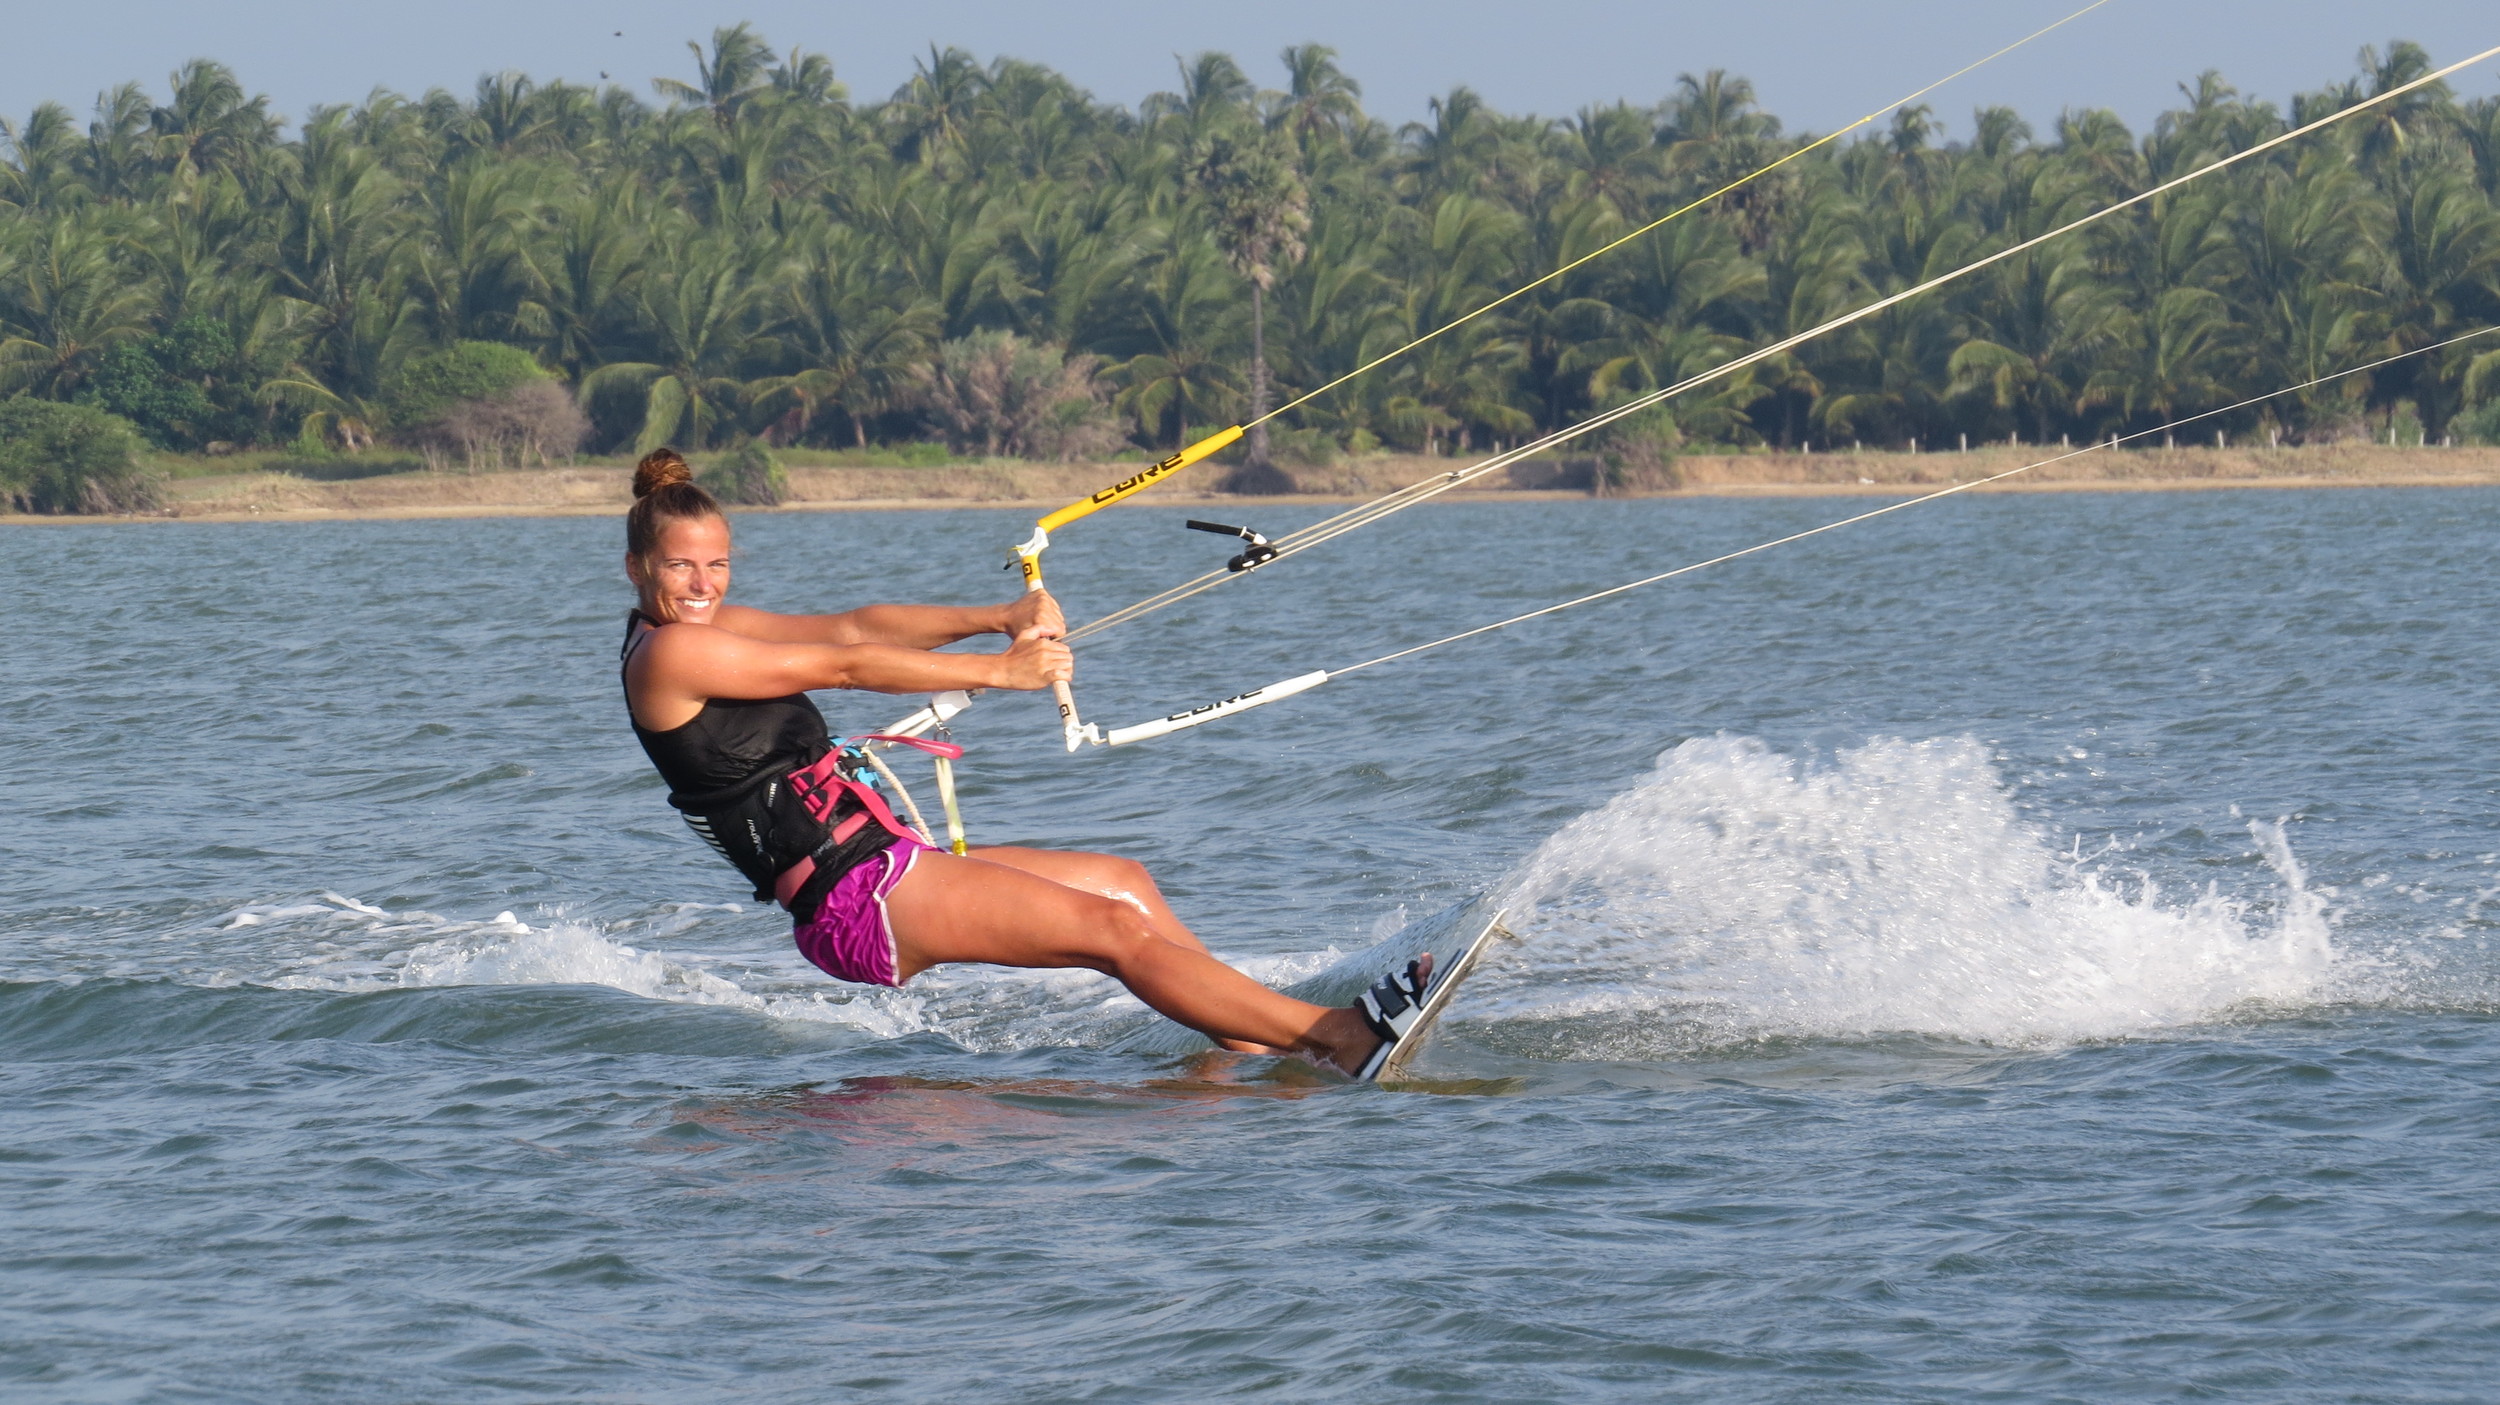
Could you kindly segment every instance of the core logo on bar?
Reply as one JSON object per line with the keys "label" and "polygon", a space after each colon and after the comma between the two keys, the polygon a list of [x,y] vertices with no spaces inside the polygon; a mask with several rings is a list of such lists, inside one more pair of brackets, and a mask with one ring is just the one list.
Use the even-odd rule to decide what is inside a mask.
{"label": "core logo on bar", "polygon": [[1151,482],[1168,472],[1185,466],[1185,452],[1155,464],[1133,476],[1094,494],[1089,500],[1097,504],[1107,503],[1140,486]]}

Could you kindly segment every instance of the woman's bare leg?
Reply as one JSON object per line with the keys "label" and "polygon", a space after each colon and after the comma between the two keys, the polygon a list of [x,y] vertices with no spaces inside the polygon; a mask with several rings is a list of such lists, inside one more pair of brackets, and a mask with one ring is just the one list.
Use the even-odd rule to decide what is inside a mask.
{"label": "woman's bare leg", "polygon": [[1005,846],[973,847],[971,858],[1026,871],[1067,887],[1129,903],[1144,912],[1164,939],[1203,951],[1207,949],[1202,941],[1179,919],[1144,866],[1132,860],[1094,852],[1052,850]]}
{"label": "woman's bare leg", "polygon": [[[1049,850],[1007,846],[983,846],[970,850],[973,858],[1032,873],[1066,887],[1131,904],[1143,912],[1166,940],[1201,951],[1209,948],[1178,918],[1143,865],[1125,858],[1093,852]],[[1294,1051],[1244,1040],[1211,1036],[1220,1047],[1232,1052],[1273,1055]]]}
{"label": "woman's bare leg", "polygon": [[1140,905],[1057,883],[1023,869],[980,859],[924,852],[885,902],[896,940],[901,980],[937,964],[967,961],[1030,968],[1087,968],[1111,975],[1157,1012],[1219,1040],[1312,1053],[1344,1069],[1356,1069],[1379,1043],[1354,1009],[1315,1006],[1275,992],[1192,946],[1170,940]]}

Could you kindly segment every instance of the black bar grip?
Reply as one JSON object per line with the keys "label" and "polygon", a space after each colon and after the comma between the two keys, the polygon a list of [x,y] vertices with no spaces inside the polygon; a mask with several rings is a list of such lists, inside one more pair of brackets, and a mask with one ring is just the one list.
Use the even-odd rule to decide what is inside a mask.
{"label": "black bar grip", "polygon": [[1244,529],[1231,526],[1192,519],[1184,522],[1187,529],[1246,539],[1250,534]]}

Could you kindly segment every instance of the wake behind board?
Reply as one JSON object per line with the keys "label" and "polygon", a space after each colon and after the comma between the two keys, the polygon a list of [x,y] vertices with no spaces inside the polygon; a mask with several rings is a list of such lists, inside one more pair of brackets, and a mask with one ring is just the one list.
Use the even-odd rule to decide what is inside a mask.
{"label": "wake behind board", "polygon": [[[1318,1005],[1351,1005],[1367,987],[1427,952],[1433,953],[1435,974],[1427,988],[1422,1016],[1376,1076],[1382,1080],[1396,1077],[1426,1043],[1433,1027],[1493,943],[1513,936],[1502,924],[1503,912],[1479,897],[1415,922],[1373,946],[1351,954],[1325,970],[1284,988],[1283,993]],[[1177,1056],[1213,1047],[1203,1035],[1159,1019],[1116,1045],[1122,1052]]]}

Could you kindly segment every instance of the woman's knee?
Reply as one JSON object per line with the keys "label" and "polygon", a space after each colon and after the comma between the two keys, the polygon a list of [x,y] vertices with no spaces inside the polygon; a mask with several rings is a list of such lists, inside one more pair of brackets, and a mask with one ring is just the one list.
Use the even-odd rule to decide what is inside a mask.
{"label": "woman's knee", "polygon": [[1105,887],[1113,892],[1143,897],[1156,892],[1156,885],[1151,875],[1142,863],[1129,858],[1100,854],[1097,858]]}
{"label": "woman's knee", "polygon": [[1043,851],[1064,876],[1060,881],[1079,880],[1092,889],[1135,886],[1152,882],[1142,864],[1122,856],[1092,851]]}
{"label": "woman's knee", "polygon": [[1086,906],[1080,931],[1074,935],[1073,952],[1083,958],[1086,964],[1115,975],[1166,942],[1145,913],[1130,904],[1110,897],[1097,897]]}

